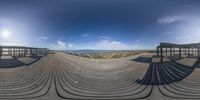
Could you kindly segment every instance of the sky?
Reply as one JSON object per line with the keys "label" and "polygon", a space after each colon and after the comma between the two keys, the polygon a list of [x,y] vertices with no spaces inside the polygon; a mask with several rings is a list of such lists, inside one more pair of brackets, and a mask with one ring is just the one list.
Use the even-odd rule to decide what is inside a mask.
{"label": "sky", "polygon": [[34,47],[43,47],[58,50],[76,50],[81,49],[104,50],[127,50],[154,49],[160,42],[181,43],[193,43],[200,42],[200,0],[0,0],[0,45],[14,45]]}

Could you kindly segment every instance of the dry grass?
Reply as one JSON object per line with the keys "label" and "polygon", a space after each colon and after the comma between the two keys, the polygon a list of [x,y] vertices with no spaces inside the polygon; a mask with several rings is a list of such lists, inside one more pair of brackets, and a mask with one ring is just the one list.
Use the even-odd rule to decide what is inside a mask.
{"label": "dry grass", "polygon": [[86,53],[88,52],[82,53],[84,52],[80,53],[81,52],[67,53],[69,54],[81,57],[89,58],[98,59],[106,59],[119,58],[132,56],[147,52],[150,52],[148,51],[138,51],[140,50],[136,51],[128,51],[124,50],[122,51],[115,51],[101,52],[97,52],[99,51],[92,53]]}

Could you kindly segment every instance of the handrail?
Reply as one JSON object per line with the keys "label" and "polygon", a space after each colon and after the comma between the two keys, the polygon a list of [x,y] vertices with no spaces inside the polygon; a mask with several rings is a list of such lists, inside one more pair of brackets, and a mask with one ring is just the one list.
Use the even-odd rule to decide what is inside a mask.
{"label": "handrail", "polygon": [[56,52],[53,50],[51,50],[47,48],[40,48],[32,47],[18,46],[0,46],[0,59],[2,55],[6,55],[5,53],[6,51],[7,55],[14,56],[25,56],[29,54],[29,55],[40,56],[38,55],[43,55],[45,56],[49,54],[53,54]]}

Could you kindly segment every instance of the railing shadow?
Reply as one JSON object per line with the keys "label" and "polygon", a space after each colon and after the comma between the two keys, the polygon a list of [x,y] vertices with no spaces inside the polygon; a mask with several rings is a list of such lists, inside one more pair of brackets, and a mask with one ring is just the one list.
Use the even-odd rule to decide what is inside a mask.
{"label": "railing shadow", "polygon": [[31,56],[27,58],[34,59],[33,61],[30,61],[26,63],[22,61],[21,61],[18,59],[23,57],[12,57],[12,59],[0,59],[0,68],[14,68],[26,65],[27,66],[32,64],[36,62],[41,59],[41,56]]}
{"label": "railing shadow", "polygon": [[191,74],[198,64],[199,66],[199,60],[197,60],[193,66],[188,66],[178,63],[174,61],[169,61],[161,63],[151,63],[148,68],[143,78],[142,79],[138,79],[137,78],[136,83],[146,85],[163,85],[172,83],[177,82],[178,82],[184,79]]}
{"label": "railing shadow", "polygon": [[152,57],[138,56],[140,57],[138,57],[134,59],[130,59],[130,61],[134,61],[142,63],[151,63],[152,61]]}
{"label": "railing shadow", "polygon": [[194,67],[196,68],[200,68],[200,58],[198,58],[198,59],[195,66]]}

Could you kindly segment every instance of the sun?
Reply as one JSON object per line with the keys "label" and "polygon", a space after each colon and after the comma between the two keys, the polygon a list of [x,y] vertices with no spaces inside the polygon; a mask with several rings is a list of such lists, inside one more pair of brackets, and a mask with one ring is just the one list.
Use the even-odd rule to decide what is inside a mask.
{"label": "sun", "polygon": [[10,37],[10,33],[11,34],[9,30],[3,30],[1,33],[2,37],[6,39]]}

